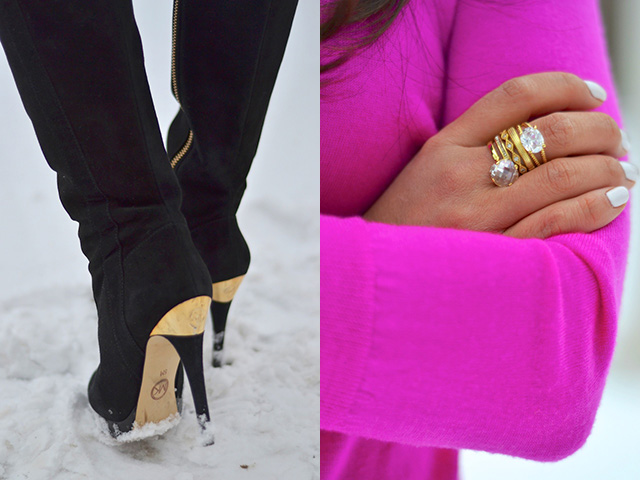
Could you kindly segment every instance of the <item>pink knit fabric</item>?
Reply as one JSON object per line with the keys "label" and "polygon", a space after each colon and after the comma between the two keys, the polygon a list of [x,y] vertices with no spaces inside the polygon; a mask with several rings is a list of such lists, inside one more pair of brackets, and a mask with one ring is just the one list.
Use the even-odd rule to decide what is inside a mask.
{"label": "pink knit fabric", "polygon": [[[568,71],[602,84],[610,96],[601,109],[620,121],[596,0],[475,1],[411,0],[391,29],[378,41],[329,75],[333,81],[323,88],[321,115],[321,429],[322,479],[413,479],[448,480],[457,478],[457,449],[475,449],[544,461],[559,460],[582,447],[592,428],[613,352],[629,237],[628,209],[610,225],[591,234],[560,235],[547,240],[507,238],[503,235],[429,227],[401,227],[367,222],[360,218],[428,138],[465,111],[473,102],[511,77],[543,71]],[[322,51],[326,59],[334,42]]]}

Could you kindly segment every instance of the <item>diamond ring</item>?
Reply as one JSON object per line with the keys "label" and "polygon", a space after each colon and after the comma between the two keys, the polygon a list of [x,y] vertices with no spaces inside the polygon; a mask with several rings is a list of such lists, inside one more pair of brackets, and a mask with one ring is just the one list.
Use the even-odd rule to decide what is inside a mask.
{"label": "diamond ring", "polygon": [[537,128],[525,122],[523,125],[527,128],[522,129],[522,126],[517,126],[520,133],[520,139],[522,144],[526,151],[533,155],[534,154],[540,152],[542,159],[542,163],[546,163],[547,159],[544,150],[545,145],[543,136]]}
{"label": "diamond ring", "polygon": [[[519,176],[532,170],[543,163],[546,163],[547,159],[544,150],[544,139],[540,131],[535,127],[525,122],[524,124],[509,128],[503,131],[487,144],[496,163],[490,167],[490,177],[496,186],[503,187],[512,185]],[[535,153],[540,153],[542,161],[536,157]]]}

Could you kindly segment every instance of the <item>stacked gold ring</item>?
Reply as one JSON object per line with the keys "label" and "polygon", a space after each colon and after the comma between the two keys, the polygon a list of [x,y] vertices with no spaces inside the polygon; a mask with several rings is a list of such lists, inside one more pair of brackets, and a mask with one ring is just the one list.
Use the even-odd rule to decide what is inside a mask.
{"label": "stacked gold ring", "polygon": [[[520,176],[548,161],[544,150],[546,146],[542,135],[537,128],[526,122],[515,127],[511,127],[503,131],[487,144],[496,163],[491,167],[490,174],[492,181],[499,187],[510,186]],[[535,154],[540,152],[540,160]]]}

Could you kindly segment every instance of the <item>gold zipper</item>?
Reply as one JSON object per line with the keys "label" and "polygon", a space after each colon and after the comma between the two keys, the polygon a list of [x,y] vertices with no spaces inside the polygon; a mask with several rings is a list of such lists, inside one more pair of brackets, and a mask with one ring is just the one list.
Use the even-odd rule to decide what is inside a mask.
{"label": "gold zipper", "polygon": [[172,159],[170,160],[171,167],[175,169],[177,165],[182,159],[190,148],[193,142],[193,131],[190,130],[188,137],[185,143]]}
{"label": "gold zipper", "polygon": [[[177,74],[176,58],[178,23],[178,18],[179,0],[174,0],[172,33],[172,47],[171,70],[172,91],[174,96],[180,105],[178,89]],[[175,169],[178,164],[183,158],[191,147],[193,142],[193,131],[189,130],[188,138],[185,143],[172,159],[170,161],[171,167]]]}
{"label": "gold zipper", "polygon": [[179,104],[180,102],[178,93],[177,78],[176,55],[177,42],[178,12],[179,0],[174,0],[173,16],[172,31],[172,47],[171,70],[172,88],[173,94]]}

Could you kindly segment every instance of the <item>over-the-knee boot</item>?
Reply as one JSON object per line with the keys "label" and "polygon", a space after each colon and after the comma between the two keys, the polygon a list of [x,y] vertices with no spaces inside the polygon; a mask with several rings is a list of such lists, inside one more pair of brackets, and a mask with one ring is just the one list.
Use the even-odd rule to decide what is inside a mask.
{"label": "over-the-knee boot", "polygon": [[211,308],[215,331],[213,364],[220,367],[227,315],[231,301],[250,263],[249,249],[236,220],[236,213],[245,189],[247,176],[256,152],[269,101],[291,28],[297,0],[238,0],[230,2],[174,0],[174,40],[172,60],[172,90],[181,107],[170,128],[168,139],[168,153],[183,190],[182,210],[188,222],[194,243],[208,267],[213,283],[213,300]]}
{"label": "over-the-knee boot", "polygon": [[209,418],[202,376],[201,341],[211,294],[211,278],[194,245],[180,208],[180,189],[164,149],[144,69],[142,50],[130,0],[66,0],[0,0],[0,36],[21,96],[49,165],[56,171],[60,196],[67,213],[78,222],[81,247],[89,262],[94,297],[97,306],[100,364],[89,383],[89,403],[107,422],[112,434],[171,417],[178,409],[174,382],[180,379],[180,358],[183,362],[193,388],[197,413],[203,423]]}

